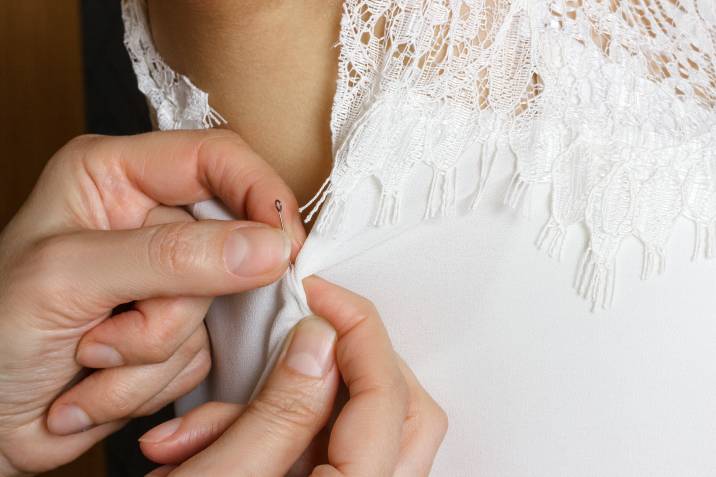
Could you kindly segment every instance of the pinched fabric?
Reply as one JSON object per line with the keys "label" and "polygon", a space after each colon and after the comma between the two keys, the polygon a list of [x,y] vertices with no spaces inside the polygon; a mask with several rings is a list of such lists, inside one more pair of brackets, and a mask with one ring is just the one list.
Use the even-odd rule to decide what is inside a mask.
{"label": "pinched fabric", "polygon": [[[320,209],[314,233],[339,235],[344,212],[358,183],[370,177],[377,179],[382,190],[373,225],[387,227],[400,221],[401,198],[418,163],[432,167],[432,185],[425,192],[425,219],[453,213],[457,197],[472,196],[473,207],[477,207],[495,161],[514,161],[514,175],[504,195],[509,207],[527,207],[535,184],[549,185],[552,215],[539,233],[537,243],[551,255],[559,258],[570,227],[583,223],[589,229],[589,241],[579,265],[577,291],[594,305],[609,306],[613,296],[617,255],[622,242],[631,235],[641,240],[644,248],[642,278],[664,271],[667,245],[676,220],[683,216],[696,224],[693,258],[714,257],[716,246],[716,2],[704,0],[344,0],[339,41],[340,53],[331,123],[335,161],[329,178],[309,206],[308,221]],[[209,105],[207,96],[186,78],[171,71],[152,46],[143,0],[123,0],[126,41],[142,89],[155,109],[160,129],[209,127],[223,120]],[[479,178],[472,191],[456,191],[457,161],[473,161]],[[479,149],[475,157],[464,154]]]}

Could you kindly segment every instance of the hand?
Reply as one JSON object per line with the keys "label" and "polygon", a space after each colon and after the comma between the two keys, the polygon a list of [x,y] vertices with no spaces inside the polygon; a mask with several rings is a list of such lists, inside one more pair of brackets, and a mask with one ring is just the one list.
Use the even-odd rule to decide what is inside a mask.
{"label": "hand", "polygon": [[325,318],[311,317],[300,322],[294,330],[274,370],[256,399],[247,406],[214,402],[205,404],[180,417],[167,422],[151,430],[140,439],[142,450],[151,460],[166,464],[149,475],[178,477],[186,475],[245,476],[259,475],[268,477],[285,475],[328,421],[333,405],[340,374],[348,388],[349,400],[339,413],[331,432],[324,464],[301,472],[313,476],[396,476],[415,477],[428,475],[437,450],[448,428],[445,414],[420,385],[413,374],[393,350],[386,331],[372,303],[361,297],[316,277],[309,277],[303,281],[310,307],[315,314]]}
{"label": "hand", "polygon": [[[291,243],[280,230],[274,200],[282,200],[295,253],[305,236],[292,192],[274,172],[230,130],[152,133],[133,137],[85,136],[72,141],[51,159],[26,203],[0,236],[0,476],[43,471],[73,460],[93,444],[120,427],[126,418],[153,412],[193,388],[206,374],[211,363],[203,319],[211,297],[263,286],[279,278],[287,267]],[[237,217],[254,221],[195,221],[179,206],[206,199],[217,195]],[[132,306],[108,319],[116,306],[134,302]],[[83,368],[102,368],[89,374]]]}

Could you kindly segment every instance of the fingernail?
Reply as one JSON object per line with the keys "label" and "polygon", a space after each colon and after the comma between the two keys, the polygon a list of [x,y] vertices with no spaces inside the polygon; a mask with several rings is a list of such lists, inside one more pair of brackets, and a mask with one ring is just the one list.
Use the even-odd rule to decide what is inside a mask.
{"label": "fingernail", "polygon": [[120,353],[112,347],[101,343],[88,343],[80,346],[77,353],[77,360],[80,365],[90,368],[107,368],[123,366],[123,359]]}
{"label": "fingernail", "polygon": [[90,429],[94,425],[89,416],[79,407],[73,404],[67,405],[62,405],[52,411],[48,417],[48,428],[53,434],[62,435],[66,435],[73,434]]}
{"label": "fingernail", "polygon": [[324,376],[331,368],[333,364],[333,354],[336,336],[336,331],[329,323],[319,317],[309,317],[302,320],[296,327],[285,357],[285,364],[290,368],[299,373],[310,377],[319,378]]}
{"label": "fingernail", "polygon": [[139,442],[154,444],[157,444],[168,439],[175,434],[182,421],[182,417],[176,417],[150,430],[139,438]]}
{"label": "fingernail", "polygon": [[303,245],[306,235],[306,231],[302,216],[297,211],[292,221],[291,230],[291,236],[292,241],[299,245],[299,249]]}
{"label": "fingernail", "polygon": [[242,227],[231,232],[225,241],[224,250],[224,260],[229,271],[236,275],[245,277],[264,274],[272,271],[287,263],[291,250],[291,243],[289,238],[279,230],[267,227]]}

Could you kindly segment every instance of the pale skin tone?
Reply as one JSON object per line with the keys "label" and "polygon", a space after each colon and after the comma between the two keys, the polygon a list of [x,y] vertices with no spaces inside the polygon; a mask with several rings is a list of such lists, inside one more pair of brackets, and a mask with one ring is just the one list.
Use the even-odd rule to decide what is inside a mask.
{"label": "pale skin tone", "polygon": [[[240,133],[280,175],[293,191],[301,205],[310,199],[330,172],[332,153],[331,149],[330,116],[335,88],[339,50],[335,46],[338,35],[343,2],[339,0],[227,0],[208,3],[197,0],[148,0],[147,5],[154,43],[162,58],[176,71],[186,75],[200,88],[209,94],[211,104],[228,122],[227,127]],[[228,404],[221,408],[212,406],[205,413],[228,413],[221,419],[205,419],[201,414],[187,418],[197,429],[184,422],[179,428],[185,435],[202,435],[201,446],[196,440],[191,447],[181,432],[158,448],[144,441],[142,448],[149,457],[161,462],[175,464],[213,441],[234,420]],[[412,373],[401,363],[411,396],[424,396],[424,405],[413,407],[433,409],[432,417],[427,418],[434,430],[433,438],[423,437],[422,445],[405,444],[414,454],[395,469],[395,475],[424,475],[429,471],[435,448],[442,439],[441,422],[445,416],[421,389]],[[224,455],[213,445],[197,461],[226,462],[236,471],[242,460],[227,450]],[[393,475],[390,464],[375,473],[355,469],[355,475]],[[296,475],[304,475],[311,468],[304,463],[304,469],[298,469]],[[326,445],[319,440],[313,443],[313,451]],[[178,469],[197,464],[196,457]],[[365,457],[379,455],[378,446],[373,454],[366,452]],[[225,447],[230,438],[224,437],[219,442]],[[234,413],[240,413],[242,408],[233,406]],[[298,446],[303,450],[310,440]],[[202,419],[215,425],[200,424]],[[264,468],[256,474],[264,474],[268,469]],[[370,465],[364,462],[363,469],[369,469]],[[385,362],[393,361],[386,356]]]}
{"label": "pale skin tone", "polygon": [[[210,369],[210,357],[203,319],[212,296],[255,288],[279,279],[304,237],[294,196],[282,180],[235,134],[229,131],[158,133],[126,138],[81,137],[68,144],[50,160],[30,197],[0,236],[0,475],[48,470],[71,460],[133,416],[152,413],[193,388]],[[222,197],[241,220],[196,222],[178,205],[213,196]],[[279,221],[270,205],[275,198],[282,199],[293,240],[276,228]],[[136,301],[134,308],[107,320],[116,305]],[[84,367],[100,369],[71,387]]]}
{"label": "pale skin tone", "polygon": [[[298,252],[306,234],[296,208],[313,194],[330,170],[331,149],[328,125],[338,51],[334,48],[341,2],[239,1],[214,2],[150,0],[150,14],[157,45],[169,63],[211,94],[213,104],[240,135],[227,131],[157,133],[127,138],[82,137],[74,140],[53,157],[29,199],[0,237],[0,476],[41,472],[69,462],[134,416],[150,414],[192,389],[206,376],[211,365],[208,336],[202,320],[213,296],[253,289],[278,279]],[[445,415],[394,351],[375,308],[364,298],[312,276],[303,283],[315,316],[301,322],[292,334],[280,360],[257,399],[247,405],[211,402],[144,435],[141,444],[144,454],[163,465],[155,475],[239,475],[398,475],[427,475],[447,426]],[[214,196],[224,201],[240,221],[196,221],[180,206]],[[340,379],[347,383],[350,395],[321,451],[304,453],[329,419]],[[287,229],[282,234],[273,201],[282,200]],[[116,306],[129,302],[135,305],[107,320]],[[254,245],[249,254],[239,253],[237,243]],[[97,369],[86,378],[84,368]]]}
{"label": "pale skin tone", "polygon": [[[0,477],[37,473],[67,463],[135,416],[150,414],[196,387],[210,369],[209,343],[203,320],[212,296],[236,293],[271,283],[280,277],[305,238],[294,195],[276,173],[232,131],[157,132],[134,137],[80,137],[53,156],[27,202],[0,235]],[[314,276],[304,282],[311,309],[319,316],[301,322],[263,390],[247,407],[217,403],[203,406],[182,420],[173,434],[158,439],[159,430],[146,435],[141,444],[146,455],[175,467],[161,467],[156,475],[285,475],[328,421],[340,378],[346,382],[350,395],[330,435],[326,459],[303,463],[312,475],[426,475],[446,429],[445,416],[393,350],[376,310],[369,301]],[[220,197],[240,221],[196,221],[179,206],[212,197]],[[273,202],[278,198],[283,204],[286,233],[281,231]],[[135,306],[108,319],[118,305],[130,302]],[[83,368],[96,368],[89,376]]]}

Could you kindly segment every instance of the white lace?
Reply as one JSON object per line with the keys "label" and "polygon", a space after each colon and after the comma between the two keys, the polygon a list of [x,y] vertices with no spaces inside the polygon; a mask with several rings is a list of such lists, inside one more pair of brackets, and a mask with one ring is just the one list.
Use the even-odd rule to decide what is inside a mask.
{"label": "white lace", "polygon": [[[643,278],[664,270],[666,246],[677,217],[684,216],[696,224],[695,258],[716,255],[716,153],[714,147],[716,92],[716,13],[713,0],[345,0],[341,22],[338,80],[331,121],[335,162],[329,179],[306,208],[312,205],[307,221],[322,207],[315,229],[317,233],[338,233],[345,208],[357,184],[374,176],[383,188],[373,224],[384,227],[400,220],[400,200],[416,163],[431,165],[434,179],[426,195],[425,218],[452,213],[457,197],[473,193],[473,206],[478,204],[494,160],[514,160],[515,172],[504,198],[507,205],[521,208],[535,183],[551,185],[551,216],[537,237],[539,246],[559,258],[569,227],[584,222],[591,238],[581,261],[576,289],[594,305],[608,306],[612,302],[617,253],[623,240],[632,234],[644,244]],[[127,47],[133,59],[140,86],[157,111],[160,128],[207,127],[221,119],[208,105],[207,95],[165,65],[151,45],[142,0],[123,0]],[[456,164],[465,151],[477,144],[482,153],[472,159],[481,173],[473,191],[456,192]]]}
{"label": "white lace", "polygon": [[227,122],[208,104],[208,94],[198,88],[185,76],[174,72],[161,58],[153,44],[146,12],[146,0],[122,0],[122,14],[125,27],[124,41],[136,74],[140,91],[146,95],[154,112],[157,125],[161,130],[210,128]]}

